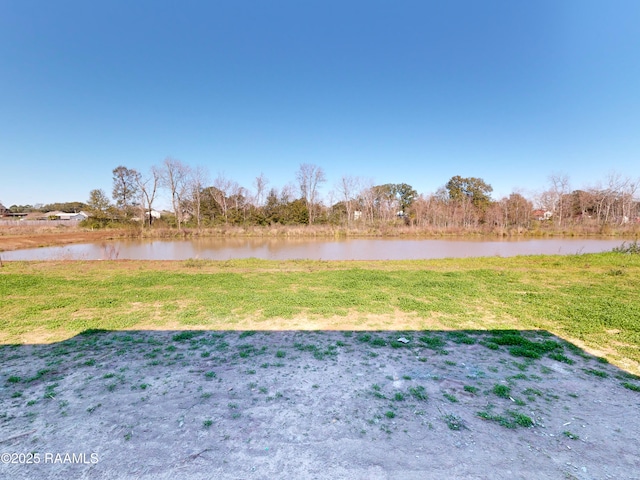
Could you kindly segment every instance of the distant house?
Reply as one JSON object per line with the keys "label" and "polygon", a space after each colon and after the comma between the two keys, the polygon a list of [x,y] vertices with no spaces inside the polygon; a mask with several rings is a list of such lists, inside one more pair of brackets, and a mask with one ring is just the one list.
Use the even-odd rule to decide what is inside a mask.
{"label": "distant house", "polygon": [[544,221],[548,220],[553,216],[553,212],[540,209],[537,209],[532,212],[534,217],[538,220],[540,221]]}
{"label": "distant house", "polygon": [[53,212],[48,212],[42,215],[40,219],[47,220],[56,220],[63,221],[78,222],[89,218],[88,214],[84,212],[71,213],[58,211],[51,211]]}
{"label": "distant house", "polygon": [[[153,220],[160,219],[162,215],[161,212],[154,210],[149,211],[145,211],[145,219],[153,221]],[[141,218],[136,216],[131,219],[134,221],[139,221],[143,220]]]}
{"label": "distant house", "polygon": [[7,212],[8,214],[8,209],[5,208],[3,204],[0,203],[0,217],[3,217]]}

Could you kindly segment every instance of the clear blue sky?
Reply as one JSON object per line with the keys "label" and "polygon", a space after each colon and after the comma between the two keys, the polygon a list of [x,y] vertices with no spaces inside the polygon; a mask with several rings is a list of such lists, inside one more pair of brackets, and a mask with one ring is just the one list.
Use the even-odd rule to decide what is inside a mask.
{"label": "clear blue sky", "polygon": [[0,0],[0,201],[6,205],[88,200],[89,190],[101,187],[111,196],[113,168],[122,165],[143,171],[171,156],[191,166],[204,166],[214,178],[220,171],[249,189],[260,171],[278,188],[292,181],[300,162],[318,164],[328,177],[321,193],[325,196],[343,174],[359,175],[380,183],[408,183],[421,193],[432,193],[454,175],[481,177],[494,187],[494,199],[518,189],[528,192],[545,189],[550,173],[567,173],[574,189],[595,184],[613,170],[631,178],[640,177],[640,0],[437,1],[262,0],[188,1]]}

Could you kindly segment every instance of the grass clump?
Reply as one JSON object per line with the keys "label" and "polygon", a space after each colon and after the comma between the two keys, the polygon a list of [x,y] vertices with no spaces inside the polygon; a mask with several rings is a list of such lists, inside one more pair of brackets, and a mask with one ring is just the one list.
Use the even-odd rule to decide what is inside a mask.
{"label": "grass clump", "polygon": [[457,397],[454,395],[446,392],[442,394],[446,399],[452,403],[457,403],[458,401]]}
{"label": "grass clump", "polygon": [[439,350],[445,346],[446,342],[440,338],[427,335],[424,335],[419,338],[420,342],[424,344],[428,348],[435,350]]}
{"label": "grass clump", "polygon": [[640,392],[640,386],[638,385],[633,384],[629,382],[623,382],[621,385],[625,388],[636,392]]}
{"label": "grass clump", "polygon": [[592,375],[601,378],[606,378],[609,376],[607,372],[601,370],[593,369],[583,369],[584,372],[590,375]]}
{"label": "grass clump", "polygon": [[173,341],[182,342],[190,340],[198,336],[203,334],[203,332],[191,331],[184,331],[177,334],[176,334],[172,337]]}
{"label": "grass clump", "polygon": [[463,420],[459,416],[452,414],[447,414],[443,416],[443,419],[450,430],[458,431],[467,428]]}
{"label": "grass clump", "polygon": [[410,395],[417,400],[424,401],[428,400],[428,396],[424,387],[422,386],[418,386],[414,387],[410,387],[409,390]]}
{"label": "grass clump", "polygon": [[519,412],[508,410],[505,415],[494,414],[486,410],[477,413],[478,416],[484,420],[493,421],[506,428],[514,429],[519,426],[527,428],[533,426],[534,424],[533,420],[526,415]]}
{"label": "grass clump", "polygon": [[493,387],[492,392],[499,397],[502,398],[508,399],[510,397],[511,391],[510,387],[503,385],[502,385],[497,384]]}

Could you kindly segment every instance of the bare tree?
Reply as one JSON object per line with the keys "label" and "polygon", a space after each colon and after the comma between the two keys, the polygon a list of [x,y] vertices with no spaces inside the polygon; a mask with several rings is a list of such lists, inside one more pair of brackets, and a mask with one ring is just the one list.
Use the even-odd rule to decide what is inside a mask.
{"label": "bare tree", "polygon": [[302,198],[305,200],[308,212],[309,224],[312,224],[314,220],[318,197],[318,186],[326,181],[324,171],[316,165],[303,163],[296,173],[296,180],[297,180]]}
{"label": "bare tree", "polygon": [[141,195],[141,203],[143,214],[143,225],[148,221],[149,226],[151,226],[153,221],[153,203],[156,197],[157,189],[161,179],[161,172],[159,168],[153,165],[148,176],[138,175],[137,178],[137,185]]}
{"label": "bare tree", "polygon": [[228,179],[223,173],[219,173],[213,183],[214,188],[213,193],[214,199],[219,206],[221,210],[226,223],[228,223],[229,199],[236,184],[233,180]]}
{"label": "bare tree", "polygon": [[188,188],[192,210],[192,214],[196,219],[197,227],[201,228],[202,212],[203,191],[208,181],[208,173],[204,167],[197,167],[191,170],[188,181]]}
{"label": "bare tree", "polygon": [[566,197],[569,192],[569,178],[567,174],[561,173],[554,173],[548,177],[551,184],[550,192],[552,196],[554,205],[554,215],[559,226],[561,227],[566,216],[567,204]]}
{"label": "bare tree", "polygon": [[185,198],[189,183],[190,168],[185,164],[178,160],[168,156],[163,163],[162,180],[162,184],[170,191],[171,195],[172,205],[179,229],[181,227],[184,215],[183,206],[183,199]]}
{"label": "bare tree", "polygon": [[359,207],[364,210],[364,217],[365,221],[371,224],[374,222],[375,202],[373,186],[373,179],[362,180],[361,188],[359,193],[358,198]]}
{"label": "bare tree", "polygon": [[353,210],[359,187],[361,182],[359,177],[347,176],[342,176],[337,188],[338,193],[345,206],[347,217],[347,225],[348,227],[353,219]]}
{"label": "bare tree", "polygon": [[254,182],[253,184],[256,190],[255,201],[255,206],[258,207],[263,204],[263,197],[266,190],[266,186],[269,184],[269,180],[265,177],[264,173],[261,172],[259,176],[255,178]]}

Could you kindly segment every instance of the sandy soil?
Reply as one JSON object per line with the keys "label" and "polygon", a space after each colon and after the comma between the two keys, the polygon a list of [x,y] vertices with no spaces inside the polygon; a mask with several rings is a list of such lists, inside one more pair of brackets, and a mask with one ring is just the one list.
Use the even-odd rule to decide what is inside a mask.
{"label": "sandy soil", "polygon": [[268,479],[279,478],[350,479],[608,479],[640,479],[640,393],[622,385],[640,386],[640,381],[546,333],[523,333],[531,340],[564,343],[564,360],[521,358],[490,342],[493,333],[430,332],[325,332],[285,331],[263,332],[168,332],[135,331],[84,334],[57,344],[1,347],[0,477],[15,479],[120,479]]}

